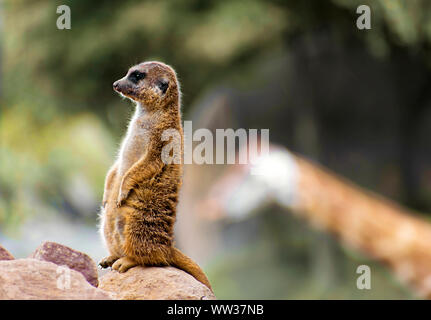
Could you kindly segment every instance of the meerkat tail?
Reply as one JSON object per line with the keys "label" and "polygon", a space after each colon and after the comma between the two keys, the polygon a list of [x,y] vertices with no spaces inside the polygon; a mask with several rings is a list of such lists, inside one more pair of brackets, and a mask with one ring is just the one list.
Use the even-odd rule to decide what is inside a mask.
{"label": "meerkat tail", "polygon": [[171,265],[180,269],[188,273],[193,276],[197,280],[205,285],[212,291],[212,289],[208,279],[204,273],[198,265],[191,259],[184,254],[178,249],[173,247],[172,250],[172,258]]}

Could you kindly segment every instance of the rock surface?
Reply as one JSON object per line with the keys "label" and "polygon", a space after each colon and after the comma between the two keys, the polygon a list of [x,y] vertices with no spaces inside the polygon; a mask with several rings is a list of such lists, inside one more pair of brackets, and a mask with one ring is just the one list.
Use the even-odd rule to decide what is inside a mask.
{"label": "rock surface", "polygon": [[87,255],[81,252],[72,249],[66,246],[53,242],[45,242],[35,250],[29,258],[33,258],[38,260],[51,262],[59,266],[65,265],[72,269],[82,273],[88,282],[92,285],[96,287],[98,286],[98,277],[97,266],[93,260]]}
{"label": "rock surface", "polygon": [[14,260],[14,258],[10,252],[0,245],[0,261],[3,260]]}
{"label": "rock surface", "polygon": [[68,268],[59,266],[54,263],[32,259],[16,259],[18,260],[0,261],[0,299],[4,300],[7,299],[19,300],[26,299],[34,299],[49,300],[53,299],[60,300],[71,300],[75,299],[92,300],[103,300],[112,299],[110,294],[94,287],[89,284],[81,273]]}
{"label": "rock surface", "polygon": [[135,267],[121,274],[116,271],[107,271],[100,279],[99,288],[95,288],[99,283],[97,266],[89,256],[66,246],[53,242],[45,242],[35,250],[28,259],[15,259],[7,250],[0,246],[0,300],[10,299],[17,300],[35,299],[40,300],[50,299],[63,300],[71,300],[75,299],[84,300],[126,299],[135,300],[168,299],[177,300],[216,299],[211,290],[184,271],[171,267]]}
{"label": "rock surface", "polygon": [[131,269],[124,273],[119,273],[116,271],[111,271],[104,275],[100,280],[99,288],[114,293],[114,298],[124,300],[191,300],[212,300],[216,299],[213,293],[204,285],[196,280],[195,278],[181,270],[171,267],[142,267],[138,266]]}

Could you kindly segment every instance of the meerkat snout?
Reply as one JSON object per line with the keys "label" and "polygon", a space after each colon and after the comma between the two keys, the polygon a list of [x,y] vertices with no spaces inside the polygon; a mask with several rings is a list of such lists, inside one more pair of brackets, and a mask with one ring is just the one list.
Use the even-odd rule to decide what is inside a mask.
{"label": "meerkat snout", "polygon": [[113,89],[117,92],[121,94],[126,96],[133,93],[134,89],[128,82],[127,79],[123,79],[125,78],[118,80],[113,83]]}

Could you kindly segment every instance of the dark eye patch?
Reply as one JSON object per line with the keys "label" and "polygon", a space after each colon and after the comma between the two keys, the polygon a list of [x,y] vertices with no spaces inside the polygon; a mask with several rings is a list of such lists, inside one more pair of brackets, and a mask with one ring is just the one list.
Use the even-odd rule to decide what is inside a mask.
{"label": "dark eye patch", "polygon": [[164,93],[162,94],[165,94],[169,86],[169,82],[166,80],[159,80],[158,82],[157,80],[157,85],[159,89]]}
{"label": "dark eye patch", "polygon": [[137,83],[141,80],[145,78],[146,74],[146,73],[135,70],[128,76],[128,79],[132,82],[136,84]]}

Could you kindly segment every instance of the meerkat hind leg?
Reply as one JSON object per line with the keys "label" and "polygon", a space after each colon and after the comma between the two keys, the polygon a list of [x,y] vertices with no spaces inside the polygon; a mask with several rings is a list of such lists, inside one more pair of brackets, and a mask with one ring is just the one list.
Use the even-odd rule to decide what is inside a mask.
{"label": "meerkat hind leg", "polygon": [[106,268],[111,267],[114,263],[115,262],[121,258],[118,256],[112,255],[102,259],[99,263],[99,264],[102,268]]}
{"label": "meerkat hind leg", "polygon": [[117,272],[123,273],[127,271],[129,269],[138,265],[139,265],[136,261],[128,257],[121,257],[123,258],[119,258],[112,266],[113,269],[119,271]]}

